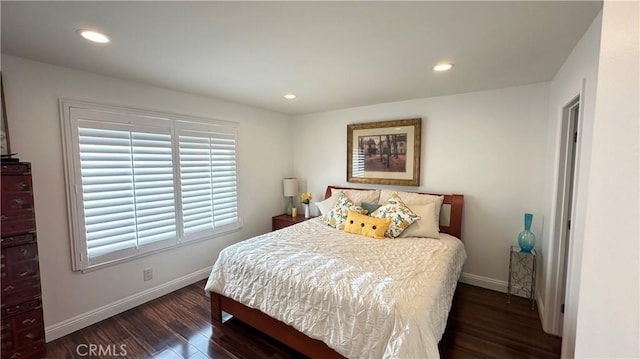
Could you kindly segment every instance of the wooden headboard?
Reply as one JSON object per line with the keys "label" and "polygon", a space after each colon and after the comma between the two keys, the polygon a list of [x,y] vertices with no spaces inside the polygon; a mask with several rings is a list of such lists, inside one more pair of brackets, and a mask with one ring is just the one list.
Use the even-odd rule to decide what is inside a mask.
{"label": "wooden headboard", "polygon": [[[440,223],[440,231],[462,239],[461,233],[462,227],[462,213],[464,198],[464,196],[459,194],[431,194],[434,195],[444,196],[444,200],[443,205],[447,204],[450,205],[450,210],[449,225],[447,226]],[[331,196],[331,189],[341,189],[364,190],[372,190],[367,188],[357,188],[333,186],[328,186],[325,193],[325,200]],[[429,194],[431,193],[420,193],[423,194]]]}

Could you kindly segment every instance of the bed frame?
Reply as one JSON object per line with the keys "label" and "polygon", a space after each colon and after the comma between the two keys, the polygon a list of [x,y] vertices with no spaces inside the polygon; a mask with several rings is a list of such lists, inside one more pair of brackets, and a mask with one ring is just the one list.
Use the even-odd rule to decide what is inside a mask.
{"label": "bed frame", "polygon": [[[222,313],[223,311],[269,336],[311,358],[345,358],[319,340],[311,338],[292,327],[258,310],[246,306],[232,299],[215,292],[211,292],[211,317],[213,326],[223,324]],[[462,239],[462,221],[463,195],[453,194],[444,196],[444,204],[451,205],[449,226],[440,225],[440,231]],[[362,190],[367,188],[357,188],[328,186],[325,193],[325,199],[331,197],[331,189],[355,189]]]}

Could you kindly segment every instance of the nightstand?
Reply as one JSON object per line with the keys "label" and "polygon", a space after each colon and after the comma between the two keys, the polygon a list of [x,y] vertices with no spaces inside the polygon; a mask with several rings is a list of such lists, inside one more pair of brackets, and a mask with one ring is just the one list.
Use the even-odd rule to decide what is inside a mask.
{"label": "nightstand", "polygon": [[272,229],[273,231],[287,227],[304,221],[311,218],[304,218],[304,215],[299,215],[295,217],[285,214],[274,216],[272,218]]}
{"label": "nightstand", "polygon": [[509,272],[507,296],[507,302],[510,303],[511,294],[518,294],[528,296],[531,303],[531,309],[534,309],[535,297],[536,263],[536,252],[534,248],[529,252],[522,252],[518,246],[511,246],[510,251]]}

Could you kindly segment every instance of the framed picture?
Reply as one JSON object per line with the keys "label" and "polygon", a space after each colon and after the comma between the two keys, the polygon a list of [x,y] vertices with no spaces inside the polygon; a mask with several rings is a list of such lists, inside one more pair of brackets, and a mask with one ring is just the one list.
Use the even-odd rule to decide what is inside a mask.
{"label": "framed picture", "polygon": [[10,150],[10,146],[8,130],[5,102],[4,93],[1,73],[0,75],[0,86],[1,106],[1,110],[0,114],[1,118],[0,124],[1,124],[0,132],[0,136],[1,156],[7,156],[11,153]]}
{"label": "framed picture", "polygon": [[420,185],[419,177],[420,171],[421,118],[413,119],[396,120],[377,122],[353,124],[347,125],[347,182],[373,184],[416,186]]}

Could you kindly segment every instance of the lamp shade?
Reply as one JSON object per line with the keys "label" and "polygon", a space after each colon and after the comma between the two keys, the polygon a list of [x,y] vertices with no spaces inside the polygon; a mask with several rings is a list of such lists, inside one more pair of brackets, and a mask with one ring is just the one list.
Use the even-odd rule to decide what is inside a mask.
{"label": "lamp shade", "polygon": [[283,181],[283,188],[284,196],[290,197],[297,196],[298,192],[298,180],[295,178],[285,178]]}

